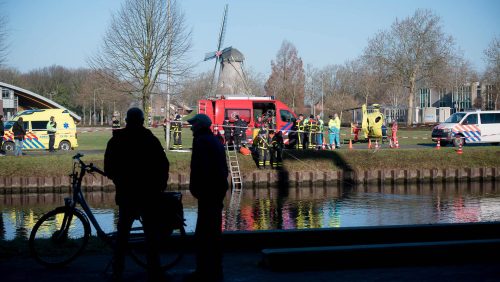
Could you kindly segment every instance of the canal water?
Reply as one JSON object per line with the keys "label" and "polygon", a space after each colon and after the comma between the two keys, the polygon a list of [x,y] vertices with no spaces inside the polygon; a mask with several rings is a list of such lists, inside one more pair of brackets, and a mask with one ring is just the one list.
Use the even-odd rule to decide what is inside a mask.
{"label": "canal water", "polygon": [[[469,183],[463,183],[389,186],[325,187],[321,186],[305,187],[293,187],[283,191],[277,188],[244,188],[240,194],[228,194],[225,200],[223,223],[224,230],[244,230],[249,231],[260,230],[321,228],[443,223],[482,222],[500,221],[500,186],[499,182]],[[68,193],[50,193],[46,194],[0,194],[0,240],[11,240],[15,238],[27,238],[34,224],[45,213],[58,206],[62,205]],[[86,192],[85,196],[102,228],[110,232],[115,230],[118,212],[114,202],[114,192]],[[196,200],[187,191],[182,194],[188,233],[194,231],[197,214]]]}

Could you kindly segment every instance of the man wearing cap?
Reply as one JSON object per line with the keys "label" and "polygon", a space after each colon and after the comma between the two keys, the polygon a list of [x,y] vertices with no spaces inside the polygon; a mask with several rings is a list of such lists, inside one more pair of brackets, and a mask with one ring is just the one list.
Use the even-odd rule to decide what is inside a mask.
{"label": "man wearing cap", "polygon": [[48,136],[49,136],[49,152],[55,152],[54,146],[55,140],[55,136],[57,129],[57,124],[55,121],[53,116],[51,116],[50,119],[50,121],[48,122],[46,127]]}
{"label": "man wearing cap", "polygon": [[164,278],[160,266],[157,237],[158,232],[158,208],[160,204],[157,200],[161,198],[161,194],[167,187],[169,168],[169,162],[160,141],[156,138],[150,130],[144,127],[144,114],[140,108],[130,108],[127,113],[125,128],[113,130],[113,135],[107,144],[104,159],[104,170],[107,176],[113,180],[116,188],[115,201],[119,208],[116,247],[114,251],[112,264],[113,270],[113,280],[120,281],[124,270],[124,264],[130,230],[135,219],[140,216],[142,220],[146,238],[148,273],[148,281],[155,281]]}
{"label": "man wearing cap", "polygon": [[228,186],[227,178],[228,176],[228,171],[224,147],[211,132],[210,127],[212,123],[208,116],[204,114],[198,114],[187,121],[192,125],[193,139],[190,182],[189,187],[191,193],[198,201],[198,215],[195,234],[196,254],[196,270],[185,280],[190,281],[221,281],[223,277],[222,258],[222,216],[223,202]]}

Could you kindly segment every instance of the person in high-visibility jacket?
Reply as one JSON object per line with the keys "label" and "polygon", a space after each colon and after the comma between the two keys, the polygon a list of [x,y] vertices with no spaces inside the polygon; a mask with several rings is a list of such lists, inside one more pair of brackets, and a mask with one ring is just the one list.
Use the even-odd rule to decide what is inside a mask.
{"label": "person in high-visibility jacket", "polygon": [[173,133],[174,144],[173,145],[173,149],[182,149],[182,125],[181,116],[177,114],[174,120],[171,125],[171,129]]}
{"label": "person in high-visibility jacket", "polygon": [[297,139],[297,149],[303,149],[304,147],[304,124],[304,116],[301,114],[299,114],[298,118],[296,121]]}
{"label": "person in high-visibility jacket", "polygon": [[308,133],[309,131],[308,137],[309,135],[308,142],[309,142],[308,147],[310,149],[314,149],[316,145],[316,137],[318,130],[318,122],[315,120],[313,115],[310,115],[308,122]]}
{"label": "person in high-visibility jacket", "polygon": [[280,130],[276,134],[275,132],[271,130],[269,133],[269,137],[270,143],[269,150],[270,154],[271,166],[275,169],[281,169],[283,166],[283,157],[282,159],[284,144],[283,138]]}
{"label": "person in high-visibility jacket", "polygon": [[333,147],[340,148],[340,125],[341,123],[337,113],[335,113],[333,117],[331,116],[328,124],[329,136],[330,143],[331,149],[335,148]]}
{"label": "person in high-visibility jacket", "polygon": [[304,149],[308,149],[308,145],[310,140],[309,139],[310,126],[309,123],[309,118],[304,118],[303,123],[304,134],[303,135],[303,147]]}
{"label": "person in high-visibility jacket", "polygon": [[321,150],[323,146],[323,139],[324,125],[324,121],[322,120],[320,114],[316,115],[316,119],[318,127],[318,130],[316,134],[316,149]]}
{"label": "person in high-visibility jacket", "polygon": [[268,138],[269,138],[265,130],[261,129],[255,138],[253,142],[253,145],[258,155],[258,168],[261,169],[265,168],[266,165],[270,167],[269,148],[269,142]]}

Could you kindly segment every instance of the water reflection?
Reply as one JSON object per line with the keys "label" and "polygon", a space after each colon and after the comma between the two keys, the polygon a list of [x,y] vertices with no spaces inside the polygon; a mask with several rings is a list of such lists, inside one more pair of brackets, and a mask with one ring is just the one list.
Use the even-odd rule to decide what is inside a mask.
{"label": "water reflection", "polygon": [[[224,230],[247,230],[292,229],[411,224],[472,222],[485,221],[500,221],[500,193],[496,190],[497,183],[466,183],[416,185],[345,187],[290,187],[286,189],[271,188],[259,189],[245,189],[240,193],[227,196],[224,210],[223,225]],[[0,239],[9,240],[16,238],[27,238],[32,227],[43,214],[56,207],[62,205],[67,194],[49,193],[51,194],[8,194],[0,195]],[[117,218],[117,211],[114,201],[114,192],[88,192],[84,195],[104,230],[109,232],[115,229]],[[194,231],[196,220],[196,202],[187,191],[182,193],[187,222],[187,231]]]}

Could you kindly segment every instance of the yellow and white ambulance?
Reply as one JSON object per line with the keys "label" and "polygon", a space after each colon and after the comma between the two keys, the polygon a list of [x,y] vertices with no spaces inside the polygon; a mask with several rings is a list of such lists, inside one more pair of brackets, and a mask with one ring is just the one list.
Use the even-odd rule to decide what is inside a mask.
{"label": "yellow and white ambulance", "polygon": [[76,128],[75,123],[68,110],[60,109],[35,109],[33,110],[27,110],[19,112],[10,120],[5,123],[5,132],[3,138],[4,141],[3,146],[4,151],[14,151],[14,136],[12,130],[13,125],[21,116],[23,119],[24,127],[26,130],[26,135],[23,144],[23,150],[41,150],[48,149],[49,139],[47,131],[47,125],[52,115],[57,124],[56,128],[55,141],[54,147],[60,150],[67,151],[78,147]]}

